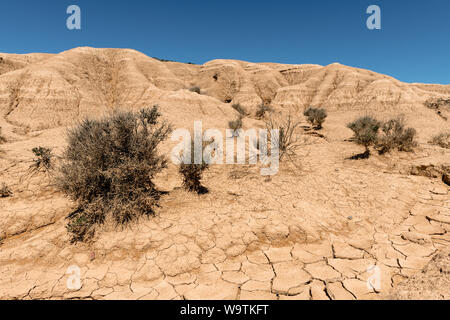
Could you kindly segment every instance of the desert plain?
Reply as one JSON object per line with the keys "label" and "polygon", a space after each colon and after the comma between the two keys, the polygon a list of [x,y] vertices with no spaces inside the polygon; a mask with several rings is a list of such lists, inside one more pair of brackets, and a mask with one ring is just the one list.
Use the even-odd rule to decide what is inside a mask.
{"label": "desert plain", "polygon": [[[293,299],[297,300],[336,299],[450,299],[450,244],[449,149],[428,143],[433,136],[450,130],[450,85],[404,83],[386,75],[335,63],[326,66],[255,63],[233,60],[215,60],[199,65],[155,59],[131,49],[102,49],[82,47],[55,54],[0,54],[0,125],[5,142],[0,145],[0,182],[8,186],[13,195],[0,198],[0,299]],[[143,218],[121,227],[106,223],[100,226],[91,242],[71,243],[66,228],[68,215],[74,207],[73,203],[53,186],[51,174],[26,174],[33,159],[32,147],[45,146],[60,156],[66,145],[66,130],[86,117],[101,117],[116,107],[133,110],[158,104],[163,118],[177,128],[192,128],[194,121],[202,120],[203,129],[214,128],[225,131],[239,113],[231,106],[238,103],[249,113],[243,118],[243,128],[264,128],[264,119],[254,116],[262,103],[274,109],[264,117],[290,115],[301,122],[298,133],[301,144],[292,160],[281,162],[278,174],[262,177],[259,165],[213,165],[206,171],[202,182],[209,190],[208,194],[197,195],[183,190],[177,166],[172,163],[154,180],[159,189],[166,191],[154,216]],[[383,120],[404,114],[408,126],[417,130],[417,145],[412,152],[393,151],[382,155],[373,152],[369,159],[355,160],[348,159],[364,149],[351,141],[352,131],[345,125],[358,117],[368,115]],[[309,106],[326,108],[328,116],[320,131],[310,130],[302,111]],[[68,284],[70,266],[79,267],[80,288],[70,289]],[[169,139],[163,143],[160,153],[168,154],[175,143]],[[379,271],[379,287],[367,285],[375,270]]]}

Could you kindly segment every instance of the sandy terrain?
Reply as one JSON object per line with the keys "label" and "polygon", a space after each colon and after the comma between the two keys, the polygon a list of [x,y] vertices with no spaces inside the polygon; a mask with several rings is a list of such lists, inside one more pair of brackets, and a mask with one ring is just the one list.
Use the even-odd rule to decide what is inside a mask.
{"label": "sandy terrain", "polygon": [[[416,298],[449,299],[450,198],[448,185],[443,182],[443,175],[450,166],[450,150],[427,144],[433,135],[449,129],[450,104],[430,109],[425,102],[450,99],[450,86],[403,83],[393,78],[370,71],[339,65],[290,65],[224,60],[216,60],[200,65],[158,61],[134,50],[78,48],[58,54],[0,55],[0,126],[7,142],[0,145],[0,183],[5,182],[13,192],[13,197],[0,198],[0,299],[351,299]],[[88,116],[97,117],[105,114],[115,106],[135,110],[158,103],[164,117],[177,128],[191,128],[195,120],[203,120],[203,128],[226,129],[237,114],[231,104],[240,102],[251,114],[244,119],[244,129],[263,127],[264,123],[253,115],[262,102],[271,104],[275,114],[292,114],[307,127],[302,110],[309,105],[325,107],[329,115],[319,136],[302,133],[303,144],[293,162],[282,162],[279,173],[270,178],[261,176],[258,165],[213,165],[203,180],[210,193],[199,196],[182,191],[177,167],[172,164],[156,180],[158,187],[166,192],[155,217],[141,219],[119,229],[110,224],[101,225],[92,242],[70,244],[65,218],[74,205],[51,186],[51,178],[45,174],[26,175],[33,156],[30,149],[37,146],[50,147],[58,156],[65,149],[65,128]],[[400,113],[405,114],[408,125],[417,129],[419,145],[413,153],[375,154],[367,160],[352,161],[347,158],[364,150],[348,140],[353,135],[345,124],[361,115],[371,115],[381,120]],[[67,269],[74,264],[80,268],[81,288],[69,290]],[[380,271],[380,287],[373,288],[366,284],[375,269]],[[167,153],[174,145],[168,140],[160,151]],[[201,87],[202,95],[189,91],[192,86]]]}

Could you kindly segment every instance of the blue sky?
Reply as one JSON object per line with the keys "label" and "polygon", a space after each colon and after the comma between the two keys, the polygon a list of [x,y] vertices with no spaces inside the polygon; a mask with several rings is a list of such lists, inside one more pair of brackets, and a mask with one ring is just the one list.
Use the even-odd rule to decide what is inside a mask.
{"label": "blue sky", "polygon": [[[325,65],[336,62],[387,74],[406,82],[417,82],[450,84],[450,0],[318,0],[234,1],[200,0],[194,1],[108,0],[6,0],[1,3],[0,18],[0,52],[16,53],[43,52],[55,53],[80,46],[132,48],[151,56],[184,62],[202,63],[216,58],[237,59],[255,62],[274,62],[298,64],[311,63]],[[74,3],[81,8],[81,30],[67,30],[66,25],[66,8]],[[381,7],[381,30],[369,30],[366,26],[366,9],[371,3]]]}

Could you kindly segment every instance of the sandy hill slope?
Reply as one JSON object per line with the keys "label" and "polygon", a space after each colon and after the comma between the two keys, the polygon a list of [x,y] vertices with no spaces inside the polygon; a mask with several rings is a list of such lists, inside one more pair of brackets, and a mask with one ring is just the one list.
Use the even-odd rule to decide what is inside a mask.
{"label": "sandy hill slope", "polygon": [[[128,49],[77,48],[57,54],[0,55],[0,126],[7,141],[0,145],[0,180],[10,187],[14,196],[0,198],[0,298],[77,298],[208,299],[370,299],[411,296],[420,289],[420,279],[428,279],[424,268],[450,246],[450,208],[449,187],[441,179],[450,166],[450,150],[426,143],[432,135],[450,129],[450,85],[407,84],[388,76],[335,63],[327,66],[259,63],[231,60],[214,60],[201,65],[165,62]],[[156,184],[168,193],[162,199],[156,216],[131,223],[122,229],[106,224],[100,228],[92,242],[70,245],[65,218],[74,205],[52,186],[51,177],[41,174],[31,176],[26,173],[33,158],[31,148],[38,146],[50,147],[59,156],[66,145],[65,132],[67,127],[86,117],[99,117],[118,107],[135,110],[145,106],[159,105],[164,117],[177,128],[190,128],[195,120],[202,120],[205,127],[224,129],[238,114],[231,106],[239,102],[250,114],[244,118],[244,129],[263,127],[265,123],[254,115],[260,104],[271,104],[274,115],[291,115],[307,127],[302,110],[309,105],[326,108],[329,115],[320,136],[300,132],[302,144],[293,163],[282,163],[278,174],[270,178],[260,176],[258,165],[216,165],[207,172],[203,182],[211,191],[202,197],[182,191],[177,167],[172,164],[157,179]],[[347,159],[362,149],[349,141],[352,132],[345,125],[357,116],[369,114],[381,120],[404,112],[408,125],[416,128],[419,145],[413,153],[377,154],[366,160],[354,161]],[[73,265],[80,266],[82,285],[77,291],[67,287],[67,269]],[[381,288],[366,287],[371,274],[368,268],[375,265],[381,269]],[[447,293],[424,295],[424,297],[447,297]],[[172,143],[168,142],[161,148],[168,153]],[[188,90],[196,86],[202,90],[200,94]],[[400,282],[402,292],[394,293]]]}
{"label": "sandy hill slope", "polygon": [[0,54],[0,75],[16,70],[21,69],[27,66],[53,56],[52,54],[31,53],[33,54]]}
{"label": "sandy hill slope", "polygon": [[[114,107],[134,108],[159,103],[169,118],[178,125],[181,120],[178,115],[183,114],[190,121],[190,115],[201,115],[204,120],[217,121],[217,115],[231,116],[231,103],[240,103],[254,113],[259,104],[264,102],[282,110],[293,109],[300,110],[309,105],[319,106],[338,111],[361,111],[374,112],[397,111],[424,113],[423,103],[431,98],[449,98],[450,86],[410,85],[377,73],[336,64],[326,66],[306,65],[259,64],[230,60],[213,60],[201,66],[171,62],[163,62],[133,50],[78,48],[54,55],[0,55],[0,110],[6,121],[16,125],[27,127],[33,130],[51,128],[69,124],[88,115],[99,115]],[[205,94],[200,96],[186,90],[193,86],[199,86]]]}

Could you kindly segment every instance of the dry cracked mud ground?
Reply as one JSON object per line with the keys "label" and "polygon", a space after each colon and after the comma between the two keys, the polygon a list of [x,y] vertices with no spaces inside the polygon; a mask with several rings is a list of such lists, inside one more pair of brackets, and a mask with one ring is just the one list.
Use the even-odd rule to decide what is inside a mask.
{"label": "dry cracked mud ground", "polygon": [[[65,218],[74,205],[52,187],[51,177],[40,173],[32,176],[25,174],[32,158],[30,149],[43,144],[60,155],[65,145],[65,127],[56,123],[67,107],[67,120],[73,120],[69,84],[77,88],[81,100],[102,102],[100,91],[121,100],[124,90],[92,87],[93,94],[86,91],[86,81],[101,83],[93,74],[104,55],[112,55],[111,51],[83,48],[56,56],[10,57],[10,69],[0,73],[0,89],[16,77],[23,82],[13,94],[0,90],[2,115],[9,111],[0,121],[8,141],[0,146],[0,179],[10,186],[14,196],[0,199],[0,299],[351,299],[390,299],[426,298],[449,299],[450,198],[448,185],[443,182],[439,169],[449,165],[449,150],[426,144],[431,135],[449,127],[447,121],[422,105],[414,104],[410,111],[400,108],[418,131],[419,145],[413,153],[394,153],[358,161],[346,160],[362,149],[347,140],[352,135],[344,124],[367,110],[354,110],[345,102],[355,97],[337,93],[341,87],[346,93],[353,84],[352,76],[367,72],[357,69],[347,78],[350,67],[331,67],[338,75],[330,82],[325,71],[314,78],[316,66],[299,67],[302,78],[295,84],[282,82],[285,65],[252,64],[241,71],[235,62],[217,62],[203,66],[177,66],[169,70],[163,62],[151,61],[156,76],[148,76],[146,65],[140,60],[130,67],[130,58],[111,63],[146,75],[145,79],[134,76],[136,90],[128,93],[134,103],[137,96],[153,95],[145,103],[161,102],[163,114],[178,127],[190,126],[195,116],[223,130],[235,114],[230,105],[223,102],[212,76],[214,72],[239,79],[242,89],[232,93],[232,100],[238,102],[265,97],[254,96],[249,84],[264,80],[264,90],[255,92],[272,92],[274,106],[282,111],[298,103],[297,90],[306,95],[305,89],[315,93],[303,103],[319,100],[331,109],[322,133],[325,138],[303,134],[304,142],[293,162],[282,162],[279,173],[269,178],[261,176],[257,165],[215,165],[205,174],[204,183],[210,192],[200,197],[181,190],[181,180],[173,164],[156,179],[157,186],[169,192],[162,199],[155,216],[141,219],[121,228],[107,223],[99,229],[91,243],[70,244]],[[370,90],[359,103],[371,95],[381,101],[367,103],[380,119],[398,112],[386,100],[390,93],[406,90],[393,100],[400,102],[409,94],[429,99],[429,94],[450,95],[449,86],[408,85],[397,84],[392,87]],[[46,127],[42,127],[43,116],[36,107],[51,98],[50,108],[53,113]],[[70,266],[78,266],[80,273],[81,287],[69,290],[68,285],[73,275],[67,272]],[[198,95],[183,89],[194,82],[210,89],[210,95]],[[129,76],[115,66],[113,85],[120,88],[120,80]],[[36,85],[43,100],[35,101],[27,96],[32,84]],[[250,118],[244,120],[244,127],[261,126],[261,121]],[[87,75],[79,76],[73,69],[89,69]],[[82,59],[66,62],[81,50]],[[380,283],[368,282],[378,271]],[[361,76],[360,83],[370,87],[372,82]],[[56,89],[52,89],[59,76],[65,78]],[[176,110],[178,106],[188,115],[185,120]],[[397,80],[380,75],[381,83]],[[331,107],[339,96],[341,109]],[[118,50],[113,55],[129,55],[128,51]],[[202,76],[206,72],[210,78],[210,86]],[[171,145],[167,142],[162,151],[169,152]],[[64,72],[59,69],[64,62],[68,64]],[[43,80],[50,74],[53,80],[48,83]]]}

